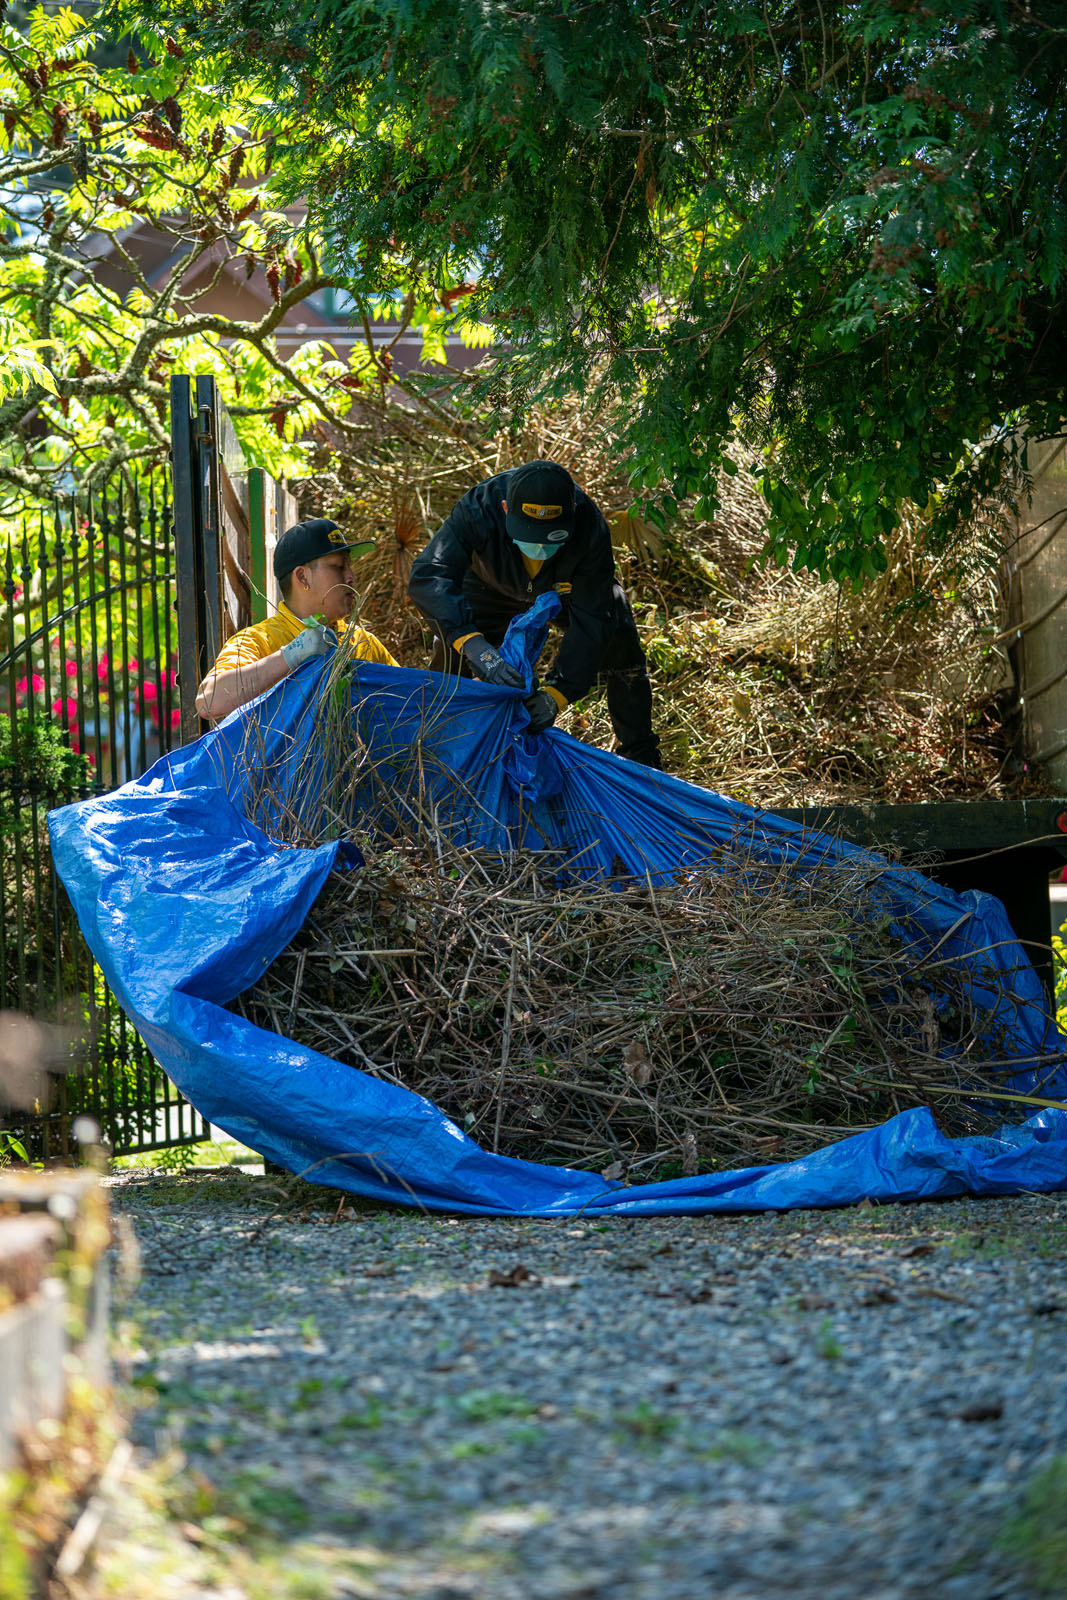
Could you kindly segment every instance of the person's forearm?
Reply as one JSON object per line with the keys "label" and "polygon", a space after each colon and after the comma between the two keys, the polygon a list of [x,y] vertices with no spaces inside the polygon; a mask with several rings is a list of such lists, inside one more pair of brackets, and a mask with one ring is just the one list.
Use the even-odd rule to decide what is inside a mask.
{"label": "person's forearm", "polygon": [[196,709],[200,716],[211,721],[220,719],[281,681],[290,671],[281,651],[277,651],[252,663],[234,668],[209,673],[200,686],[196,698]]}

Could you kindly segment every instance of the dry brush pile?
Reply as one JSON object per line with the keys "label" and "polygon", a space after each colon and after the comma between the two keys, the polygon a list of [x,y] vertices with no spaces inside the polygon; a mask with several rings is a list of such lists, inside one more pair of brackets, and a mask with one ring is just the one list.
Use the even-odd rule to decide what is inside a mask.
{"label": "dry brush pile", "polygon": [[637,1181],[797,1156],[914,1105],[931,1105],[950,1133],[990,1127],[969,1100],[996,1078],[996,1047],[971,974],[954,964],[920,959],[913,931],[885,913],[877,872],[828,860],[810,869],[760,863],[738,843],[707,869],[660,886],[638,881],[584,883],[551,853],[521,852],[507,858],[406,837],[369,854],[363,868],[333,874],[300,935],[240,1004],[254,1022],[432,1099],[484,1147],[529,1159],[582,1167]]}
{"label": "dry brush pile", "polygon": [[253,813],[287,844],[341,837],[359,846],[364,864],[332,875],[299,936],[237,1005],[256,1024],[430,1098],[485,1147],[515,1156],[581,1167],[636,1181],[793,1157],[915,1105],[930,1105],[949,1132],[990,1126],[973,1101],[1013,1067],[989,1018],[993,999],[1007,980],[947,958],[900,908],[891,863],[839,851],[825,837],[802,864],[786,862],[754,822],[696,868],[662,884],[617,869],[614,879],[592,878],[578,859],[547,849],[495,853],[461,844],[455,823],[474,806],[459,778],[429,771],[432,755],[413,749],[407,766],[376,767],[362,748],[344,746],[346,698],[336,683],[321,699],[316,745],[338,755],[329,768],[305,764],[294,791],[279,797],[267,764]]}

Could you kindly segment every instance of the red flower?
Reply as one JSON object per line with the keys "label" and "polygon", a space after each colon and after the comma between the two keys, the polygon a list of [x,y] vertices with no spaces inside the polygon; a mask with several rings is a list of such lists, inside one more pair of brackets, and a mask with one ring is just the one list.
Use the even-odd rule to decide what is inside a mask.
{"label": "red flower", "polygon": [[170,714],[170,725],[173,730],[180,726],[181,718],[181,714],[179,709],[173,709]]}
{"label": "red flower", "polygon": [[141,693],[146,704],[156,701],[158,696],[157,686],[151,682],[145,682],[141,687]]}
{"label": "red flower", "polygon": [[97,672],[98,680],[103,681],[106,679],[109,665],[109,659],[106,651],[99,659],[97,667]]}
{"label": "red flower", "polygon": [[68,659],[64,665],[65,674],[69,677],[76,677],[78,672],[78,662]]}

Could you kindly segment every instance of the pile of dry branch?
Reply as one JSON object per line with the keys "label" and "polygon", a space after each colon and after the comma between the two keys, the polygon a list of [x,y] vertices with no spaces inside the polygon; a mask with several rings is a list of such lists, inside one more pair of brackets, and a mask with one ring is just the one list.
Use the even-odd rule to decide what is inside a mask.
{"label": "pile of dry branch", "polygon": [[740,842],[707,866],[663,887],[640,881],[588,882],[556,854],[528,851],[504,857],[449,846],[439,834],[399,831],[390,843],[368,851],[364,867],[332,876],[299,937],[238,1004],[252,1021],[432,1099],[487,1149],[640,1181],[796,1156],[915,1104],[930,1104],[947,1130],[961,1133],[979,1124],[967,1097],[988,1084],[996,1044],[972,993],[974,974],[944,961],[920,961],[909,928],[886,914],[886,865],[830,859],[803,867],[762,863]]}

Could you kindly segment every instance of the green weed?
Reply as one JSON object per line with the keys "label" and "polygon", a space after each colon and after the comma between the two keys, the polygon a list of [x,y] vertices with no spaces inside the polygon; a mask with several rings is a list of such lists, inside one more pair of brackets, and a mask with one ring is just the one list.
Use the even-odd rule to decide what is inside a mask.
{"label": "green weed", "polygon": [[824,1360],[838,1360],[844,1353],[843,1347],[835,1334],[833,1330],[831,1318],[827,1316],[821,1320],[816,1341],[816,1351]]}
{"label": "green weed", "polygon": [[237,1521],[251,1537],[280,1537],[299,1531],[307,1527],[310,1521],[310,1511],[300,1496],[286,1487],[271,1481],[259,1472],[248,1470],[239,1473],[222,1489],[217,1491],[214,1512],[204,1519],[205,1530],[210,1532],[215,1518],[221,1518],[220,1527],[226,1527],[228,1518]]}
{"label": "green weed", "polygon": [[[29,1561],[18,1535],[5,1514],[0,1520],[0,1594],[7,1600],[31,1600],[31,1577]],[[6,1479],[0,1479],[0,1504],[5,1505],[10,1497],[5,1492]]]}
{"label": "green weed", "polygon": [[537,1410],[536,1404],[519,1395],[504,1391],[472,1390],[459,1397],[456,1403],[459,1410],[469,1421],[477,1423],[490,1422],[510,1417],[527,1417]]}
{"label": "green weed", "polygon": [[730,1460],[749,1465],[758,1465],[770,1458],[775,1451],[767,1442],[744,1430],[727,1428],[718,1432],[715,1442],[705,1453],[707,1460]]}
{"label": "green weed", "polygon": [[367,1401],[363,1410],[346,1412],[336,1421],[335,1428],[339,1430],[357,1430],[374,1429],[382,1425],[383,1412],[380,1402],[372,1398]]}
{"label": "green weed", "polygon": [[463,1460],[493,1454],[499,1450],[500,1446],[484,1440],[472,1439],[464,1439],[456,1442],[449,1448],[449,1455],[456,1460]]}
{"label": "green weed", "polygon": [[1033,1477],[1027,1487],[1019,1510],[1009,1521],[997,1543],[1031,1572],[1037,1593],[1042,1595],[1061,1596],[1067,1592],[1067,1456],[1059,1456]]}

